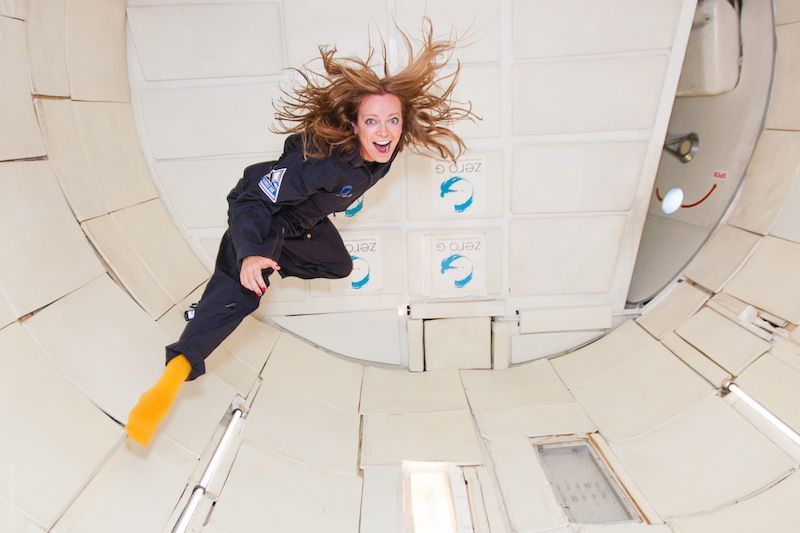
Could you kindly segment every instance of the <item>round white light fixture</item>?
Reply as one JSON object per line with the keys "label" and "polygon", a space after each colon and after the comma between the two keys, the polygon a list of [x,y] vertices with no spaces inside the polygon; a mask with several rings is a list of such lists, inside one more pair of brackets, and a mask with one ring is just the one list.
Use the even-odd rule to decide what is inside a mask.
{"label": "round white light fixture", "polygon": [[662,211],[666,214],[671,214],[677,211],[681,206],[684,197],[684,193],[682,189],[678,187],[675,187],[668,191],[664,197],[661,206]]}

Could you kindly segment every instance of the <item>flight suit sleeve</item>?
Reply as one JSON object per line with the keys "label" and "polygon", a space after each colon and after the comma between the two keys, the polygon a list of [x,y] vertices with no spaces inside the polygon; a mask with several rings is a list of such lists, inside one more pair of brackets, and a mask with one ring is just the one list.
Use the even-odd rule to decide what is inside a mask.
{"label": "flight suit sleeve", "polygon": [[300,152],[293,152],[284,156],[276,162],[260,163],[246,168],[243,177],[228,196],[228,216],[229,230],[236,254],[237,261],[240,266],[244,258],[250,256],[260,256],[277,260],[278,247],[285,231],[281,224],[274,224],[274,217],[282,209],[301,203],[317,192],[334,187],[335,178],[326,171],[327,164],[324,160],[304,160]]}

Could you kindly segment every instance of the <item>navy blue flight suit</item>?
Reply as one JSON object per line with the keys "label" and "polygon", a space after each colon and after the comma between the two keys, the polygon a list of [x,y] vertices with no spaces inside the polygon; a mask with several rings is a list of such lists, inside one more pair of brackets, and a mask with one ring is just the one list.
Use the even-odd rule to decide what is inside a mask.
{"label": "navy blue flight suit", "polygon": [[[349,157],[337,155],[321,159],[304,159],[300,135],[292,135],[286,139],[283,153],[278,161],[259,163],[246,168],[241,179],[228,196],[228,229],[222,237],[214,271],[190,321],[177,342],[166,347],[167,362],[182,353],[193,366],[188,379],[192,380],[205,373],[204,359],[235,329],[244,318],[258,308],[260,297],[240,284],[240,270],[243,259],[249,256],[262,256],[275,260],[281,267],[279,273],[282,277],[293,276],[304,279],[325,278],[332,279],[347,277],[352,269],[352,261],[338,232],[327,216],[332,213],[343,211],[388,173],[397,151],[387,163],[365,162],[357,152]],[[266,284],[273,269],[264,269],[263,273]]]}

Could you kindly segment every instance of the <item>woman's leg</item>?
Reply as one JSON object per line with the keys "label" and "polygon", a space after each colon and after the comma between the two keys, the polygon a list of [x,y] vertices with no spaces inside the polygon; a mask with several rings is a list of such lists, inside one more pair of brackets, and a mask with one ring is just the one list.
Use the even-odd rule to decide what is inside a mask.
{"label": "woman's leg", "polygon": [[306,234],[296,238],[287,239],[283,241],[282,250],[278,263],[281,268],[278,272],[282,277],[293,276],[305,279],[315,279],[319,278],[336,279],[347,277],[351,273],[353,265],[350,253],[346,250],[340,235],[335,227],[329,219],[325,218]]}
{"label": "woman's leg", "polygon": [[[148,445],[159,425],[168,412],[184,380],[192,380],[205,373],[204,359],[214,351],[221,342],[231,334],[244,318],[257,309],[260,299],[257,295],[241,286],[238,279],[238,267],[231,241],[227,233],[222,238],[214,272],[195,310],[194,317],[187,324],[179,340],[166,347],[167,364],[162,377],[155,386],[143,394],[129,415],[126,430],[133,440],[143,445]],[[270,268],[264,272],[265,282],[272,272]]]}

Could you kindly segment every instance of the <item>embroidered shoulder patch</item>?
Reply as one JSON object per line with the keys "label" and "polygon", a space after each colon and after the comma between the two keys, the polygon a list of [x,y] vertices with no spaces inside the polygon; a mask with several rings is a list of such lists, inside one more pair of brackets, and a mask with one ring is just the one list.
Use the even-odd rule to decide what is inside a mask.
{"label": "embroidered shoulder patch", "polygon": [[259,184],[260,189],[262,190],[273,203],[277,202],[278,195],[283,177],[286,171],[286,168],[280,168],[278,169],[274,169],[260,179]]}

